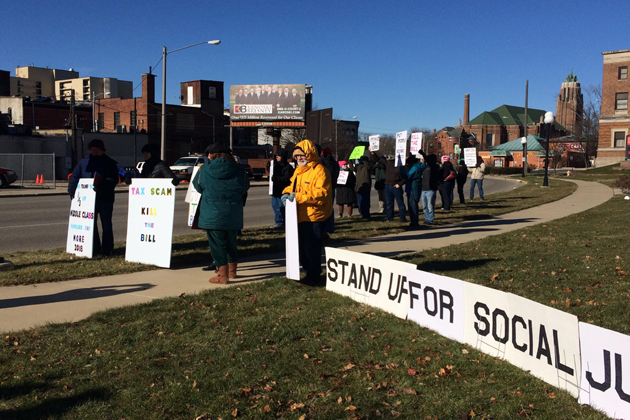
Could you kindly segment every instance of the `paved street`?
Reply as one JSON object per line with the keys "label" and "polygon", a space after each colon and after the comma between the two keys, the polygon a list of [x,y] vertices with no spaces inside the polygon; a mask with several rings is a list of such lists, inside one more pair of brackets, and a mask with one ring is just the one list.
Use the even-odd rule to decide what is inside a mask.
{"label": "paved street", "polygon": [[[13,187],[0,190],[0,247],[0,255],[21,251],[31,251],[65,247],[67,234],[70,203],[69,196],[65,193],[67,186],[59,183],[56,190],[24,189]],[[273,224],[273,214],[268,193],[268,182],[264,181],[252,181],[245,209],[244,220],[245,227],[269,226]],[[114,236],[116,241],[126,240],[128,202],[126,190],[128,186],[119,186],[113,214]],[[175,214],[173,232],[174,236],[192,233],[187,225],[188,205],[184,200],[187,189],[179,187],[176,194]],[[489,194],[513,188],[516,182],[499,178],[487,177],[484,181],[484,193]],[[373,210],[378,204],[378,198],[375,190],[372,190],[371,204]]]}

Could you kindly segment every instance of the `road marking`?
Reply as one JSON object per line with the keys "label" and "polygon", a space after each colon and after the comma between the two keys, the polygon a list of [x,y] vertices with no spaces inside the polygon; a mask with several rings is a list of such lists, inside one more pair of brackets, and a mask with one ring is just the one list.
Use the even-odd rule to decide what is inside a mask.
{"label": "road marking", "polygon": [[0,226],[0,229],[16,228],[33,227],[45,226],[58,225],[67,225],[68,223],[69,222],[65,222],[61,223],[53,223],[37,224],[27,225],[7,226]]}

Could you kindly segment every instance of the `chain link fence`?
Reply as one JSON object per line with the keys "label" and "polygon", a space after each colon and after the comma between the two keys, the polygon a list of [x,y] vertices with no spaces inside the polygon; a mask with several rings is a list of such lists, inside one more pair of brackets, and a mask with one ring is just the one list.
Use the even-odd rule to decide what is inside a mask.
{"label": "chain link fence", "polygon": [[18,176],[18,180],[14,185],[19,182],[22,188],[56,188],[55,169],[55,154],[19,154],[15,153],[3,154],[0,153],[0,167],[15,171]]}

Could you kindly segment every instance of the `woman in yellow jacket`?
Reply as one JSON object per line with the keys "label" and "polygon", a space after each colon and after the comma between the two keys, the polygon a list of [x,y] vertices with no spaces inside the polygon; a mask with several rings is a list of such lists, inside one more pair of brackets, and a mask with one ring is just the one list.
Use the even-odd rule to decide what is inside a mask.
{"label": "woman in yellow jacket", "polygon": [[295,200],[297,204],[298,231],[300,263],[302,267],[306,272],[306,277],[299,282],[311,286],[322,285],[321,274],[321,259],[322,237],[326,231],[324,223],[332,213],[332,185],[329,171],[322,165],[318,163],[319,158],[316,147],[311,141],[306,139],[297,144],[293,152],[293,158],[296,163],[296,168],[291,180],[291,184],[284,189],[282,198],[283,204],[287,199],[291,201]]}

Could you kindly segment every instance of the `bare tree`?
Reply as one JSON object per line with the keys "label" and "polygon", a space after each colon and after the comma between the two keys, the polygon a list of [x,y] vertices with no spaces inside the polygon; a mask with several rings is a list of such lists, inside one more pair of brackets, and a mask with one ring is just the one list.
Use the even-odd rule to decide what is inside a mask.
{"label": "bare tree", "polygon": [[601,85],[589,85],[584,91],[586,94],[586,100],[584,104],[582,131],[579,139],[583,142],[585,151],[585,156],[587,163],[591,158],[596,156],[597,152],[599,133],[599,122],[602,94],[601,89]]}

